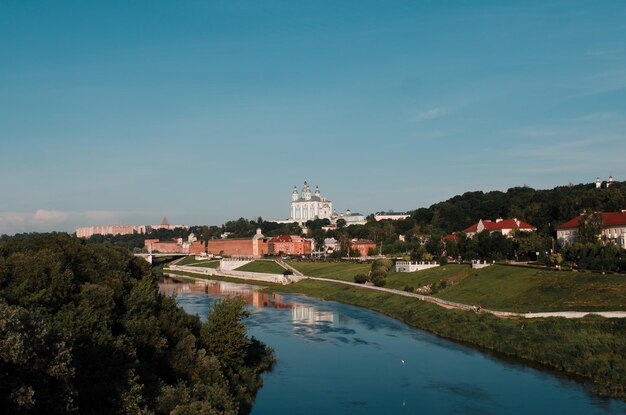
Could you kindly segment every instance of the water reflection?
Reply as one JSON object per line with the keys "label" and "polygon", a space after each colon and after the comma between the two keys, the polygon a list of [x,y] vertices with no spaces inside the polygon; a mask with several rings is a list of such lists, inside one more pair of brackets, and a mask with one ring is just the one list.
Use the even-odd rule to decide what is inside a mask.
{"label": "water reflection", "polygon": [[368,310],[334,302],[321,301],[295,294],[268,294],[259,292],[259,287],[215,281],[200,281],[181,284],[171,281],[161,284],[161,292],[167,295],[178,293],[177,301],[190,313],[205,316],[210,304],[220,297],[237,296],[245,298],[253,312],[246,322],[249,333],[275,349],[278,361],[274,371],[264,375],[264,384],[253,407],[253,414],[381,414],[445,413],[516,414],[600,414],[625,413],[626,407],[622,402],[590,396],[587,390],[574,381],[486,354],[409,327],[397,321]]}
{"label": "water reflection", "polygon": [[253,285],[233,283],[213,280],[179,280],[173,276],[168,276],[159,286],[161,294],[170,296],[174,294],[179,296],[191,293],[200,293],[216,299],[221,298],[238,297],[244,299],[255,311],[260,311],[264,308],[291,309],[291,317],[296,333],[305,335],[313,333],[318,330],[327,331],[326,325],[335,323],[335,313],[327,311],[321,311],[309,304],[302,304],[288,300],[286,296],[275,293],[264,293],[259,291],[262,287]]}

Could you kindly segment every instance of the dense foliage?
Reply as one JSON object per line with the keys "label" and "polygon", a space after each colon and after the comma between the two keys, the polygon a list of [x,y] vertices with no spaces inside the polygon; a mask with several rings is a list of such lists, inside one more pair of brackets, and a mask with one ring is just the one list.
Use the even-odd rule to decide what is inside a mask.
{"label": "dense foliage", "polygon": [[3,236],[0,240],[0,406],[5,413],[45,413],[196,414],[236,414],[249,412],[256,392],[261,385],[260,373],[271,368],[273,360],[272,352],[255,339],[247,337],[242,321],[246,314],[242,301],[226,301],[216,304],[204,324],[197,316],[190,316],[178,307],[174,299],[159,295],[157,282],[147,263],[131,256],[123,249],[81,241],[64,234]]}

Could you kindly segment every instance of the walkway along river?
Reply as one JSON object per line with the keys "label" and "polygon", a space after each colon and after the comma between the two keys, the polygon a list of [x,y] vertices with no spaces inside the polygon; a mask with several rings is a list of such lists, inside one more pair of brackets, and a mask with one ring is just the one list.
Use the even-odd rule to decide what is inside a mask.
{"label": "walkway along river", "polygon": [[176,292],[178,301],[187,312],[204,317],[210,304],[218,298],[233,295],[243,296],[251,305],[252,314],[247,322],[250,333],[275,349],[278,361],[274,371],[264,376],[265,383],[253,408],[253,414],[408,414],[421,413],[508,414],[595,414],[626,413],[626,404],[620,401],[599,398],[593,395],[581,383],[528,367],[522,364],[497,358],[410,327],[372,311],[333,302],[315,300],[301,295],[264,294],[247,285],[204,280],[189,284],[161,284],[163,294]]}
{"label": "walkway along river", "polygon": [[[432,296],[407,292],[399,290],[356,283],[333,279],[306,276],[299,272],[293,277],[293,282],[303,279],[309,279],[331,283],[335,283],[352,286],[361,289],[369,289],[407,297],[415,298],[421,301],[429,302],[445,308],[454,308],[469,311],[473,311],[473,305],[466,304],[445,300]],[[516,317],[531,318],[561,317],[570,318],[581,318],[591,314],[599,315],[608,318],[626,318],[626,311],[610,311],[584,312],[568,311],[546,312],[536,312],[520,313],[514,312],[493,310],[482,308],[481,312],[490,314],[504,318]],[[164,269],[167,271],[181,271],[187,273],[211,276],[224,276],[233,278],[271,282],[277,282],[277,278],[284,278],[279,275],[248,272],[230,271],[208,268],[204,268],[189,266],[184,266],[172,265]],[[293,271],[296,269],[281,261],[277,262],[279,265],[287,267]]]}

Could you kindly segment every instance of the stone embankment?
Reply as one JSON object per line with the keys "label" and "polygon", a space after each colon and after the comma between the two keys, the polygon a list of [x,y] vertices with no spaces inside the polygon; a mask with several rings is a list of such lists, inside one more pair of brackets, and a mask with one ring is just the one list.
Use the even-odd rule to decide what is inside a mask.
{"label": "stone embankment", "polygon": [[177,271],[212,276],[222,276],[236,278],[274,283],[286,284],[300,281],[302,277],[293,275],[291,276],[285,276],[282,274],[272,274],[252,272],[231,270],[208,268],[203,267],[187,266],[171,265],[164,270],[166,271]]}
{"label": "stone embankment", "polygon": [[282,267],[292,271],[295,275],[287,276],[280,274],[270,274],[229,270],[214,269],[210,268],[187,266],[170,265],[165,271],[171,270],[197,274],[221,276],[283,284],[293,283],[305,279],[348,285],[364,289],[369,289],[407,297],[415,298],[421,301],[428,302],[444,308],[486,313],[502,318],[545,318],[549,317],[580,318],[590,315],[597,315],[608,318],[626,318],[626,311],[618,311],[579,312],[571,311],[547,312],[535,312],[521,313],[493,310],[482,308],[477,309],[475,305],[470,305],[441,299],[436,297],[404,291],[370,285],[361,284],[340,280],[325,278],[306,276],[288,264],[283,261],[275,261]]}

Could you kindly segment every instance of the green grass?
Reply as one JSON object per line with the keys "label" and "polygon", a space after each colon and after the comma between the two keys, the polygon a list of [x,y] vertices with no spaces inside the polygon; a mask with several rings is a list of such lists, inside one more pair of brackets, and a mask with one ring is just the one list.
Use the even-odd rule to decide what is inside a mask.
{"label": "green grass", "polygon": [[402,290],[407,285],[416,288],[435,283],[443,280],[457,282],[469,275],[471,271],[471,266],[462,264],[451,264],[443,266],[409,273],[399,273],[395,271],[395,267],[388,273],[385,287],[389,288]]}
{"label": "green grass", "polygon": [[196,260],[194,255],[189,255],[191,256],[187,256],[180,260],[176,265],[189,265],[200,262],[201,261]]}
{"label": "green grass", "polygon": [[204,260],[199,262],[191,264],[190,266],[195,267],[213,268],[214,269],[218,268],[220,264],[220,260]]}
{"label": "green grass", "polygon": [[286,270],[280,266],[273,261],[254,261],[247,264],[236,269],[238,271],[255,272],[273,274],[281,274]]}
{"label": "green grass", "polygon": [[524,312],[531,311],[563,311],[567,310],[578,311],[626,310],[626,276],[551,270],[499,265],[495,265],[478,270],[473,270],[457,284],[436,292],[436,297],[468,304],[477,304],[490,309]]}
{"label": "green grass", "polygon": [[366,263],[330,262],[310,262],[288,261],[289,264],[307,276],[335,279],[345,281],[354,282],[354,276],[359,273],[368,274],[370,268],[370,264]]}

